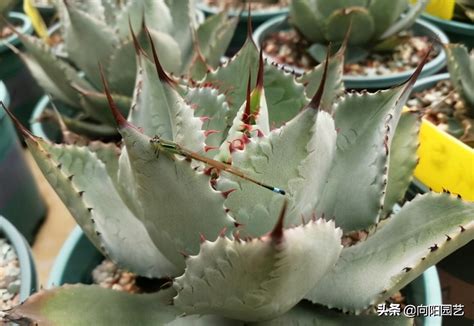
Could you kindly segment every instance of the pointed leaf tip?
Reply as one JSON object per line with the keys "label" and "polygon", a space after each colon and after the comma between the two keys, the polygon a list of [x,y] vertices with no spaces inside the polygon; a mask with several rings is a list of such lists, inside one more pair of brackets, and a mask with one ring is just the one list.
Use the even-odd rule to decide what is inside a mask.
{"label": "pointed leaf tip", "polygon": [[247,125],[250,125],[251,111],[251,72],[249,69],[249,76],[247,85],[246,98],[245,110],[242,118],[242,122]]}
{"label": "pointed leaf tip", "polygon": [[99,62],[99,69],[101,78],[104,88],[104,92],[107,98],[108,104],[109,102],[109,107],[116,122],[119,127],[131,126],[129,122],[124,118],[113,99],[110,90],[109,86],[104,73],[103,67]]}
{"label": "pointed leaf tip", "polygon": [[321,81],[321,82],[317,91],[311,100],[308,104],[308,107],[318,110],[320,106],[322,99],[327,78],[329,62],[329,48],[326,55],[326,58],[324,64],[324,68],[323,75]]}
{"label": "pointed leaf tip", "polygon": [[6,113],[11,119],[13,122],[15,126],[22,134],[25,138],[35,139],[35,138],[21,123],[5,105],[2,100],[1,102],[0,100],[0,104],[3,108]]}
{"label": "pointed leaf tip", "polygon": [[134,46],[137,57],[138,55],[139,57],[140,53],[145,53],[142,48],[140,44],[134,31],[132,26],[130,16],[128,21],[130,32],[132,36]]}
{"label": "pointed leaf tip", "polygon": [[284,220],[286,213],[288,204],[288,200],[286,199],[285,199],[277,222],[275,226],[271,232],[270,235],[274,242],[278,243],[282,241],[283,236],[284,224]]}
{"label": "pointed leaf tip", "polygon": [[144,29],[148,37],[151,47],[153,57],[157,73],[160,80],[170,85],[175,85],[176,81],[171,78],[165,71],[159,60],[158,56],[153,39],[149,30],[145,25]]}
{"label": "pointed leaf tip", "polygon": [[403,93],[405,93],[411,90],[416,81],[420,75],[426,63],[427,63],[431,53],[433,49],[433,45],[431,45],[420,63],[415,70],[406,83],[405,89]]}
{"label": "pointed leaf tip", "polygon": [[263,51],[263,47],[260,48],[259,57],[259,62],[258,73],[257,78],[256,87],[258,90],[262,90],[263,89],[264,75],[264,68]]}

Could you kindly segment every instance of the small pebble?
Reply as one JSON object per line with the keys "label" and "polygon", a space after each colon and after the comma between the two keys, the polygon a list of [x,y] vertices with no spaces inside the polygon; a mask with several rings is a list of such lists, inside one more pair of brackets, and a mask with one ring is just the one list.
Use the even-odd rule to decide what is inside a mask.
{"label": "small pebble", "polygon": [[136,275],[127,271],[123,270],[119,268],[111,261],[106,259],[99,265],[93,270],[92,274],[93,282],[98,285],[104,288],[110,288],[114,290],[127,292],[132,293],[141,293],[140,289],[136,286]]}
{"label": "small pebble", "polygon": [[[204,0],[203,2],[209,6],[213,7],[217,7],[221,10],[230,10],[228,9],[241,10],[242,8],[246,8],[247,3],[241,0]],[[280,0],[274,4],[270,4],[254,2],[250,2],[251,9],[252,11],[266,9],[281,8],[289,5],[290,0]]]}
{"label": "small pebble", "polygon": [[[349,75],[378,76],[391,74],[416,68],[426,54],[431,45],[431,43],[427,37],[419,36],[414,36],[408,33],[402,34],[410,36],[407,41],[397,46],[392,53],[372,53],[363,61],[356,63],[349,63],[344,66],[344,74]],[[286,31],[281,31],[270,34],[263,42],[263,50],[278,63],[281,64],[292,65],[304,69],[310,69],[318,64],[306,51],[309,46],[308,42],[304,40],[298,32],[293,29]],[[434,58],[439,52],[439,49],[435,48],[430,55],[430,59]]]}
{"label": "small pebble", "polygon": [[0,239],[0,295],[1,299],[0,304],[0,310],[4,310],[9,309],[18,304],[19,304],[20,278],[19,262],[16,253],[11,245],[4,239]]}
{"label": "small pebble", "polygon": [[[469,109],[461,97],[454,89],[450,80],[444,80],[437,83],[435,86],[418,93],[414,93],[407,102],[408,107],[413,110],[416,110],[422,113],[424,118],[438,126],[438,128],[458,138],[469,146],[474,147],[474,129],[473,131],[474,120],[468,114]],[[459,130],[465,130],[461,136]]]}

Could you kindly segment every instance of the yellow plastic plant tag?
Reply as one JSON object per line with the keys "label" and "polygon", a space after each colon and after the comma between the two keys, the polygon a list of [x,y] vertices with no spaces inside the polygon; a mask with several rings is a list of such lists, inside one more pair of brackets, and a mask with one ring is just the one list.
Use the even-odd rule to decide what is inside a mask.
{"label": "yellow plastic plant tag", "polygon": [[46,25],[39,12],[37,8],[33,5],[32,0],[24,0],[23,5],[24,12],[26,13],[31,20],[34,29],[38,36],[42,38],[43,40],[47,42],[49,41],[49,37],[48,32]]}
{"label": "yellow plastic plant tag", "polygon": [[435,191],[440,192],[444,189],[448,190],[453,193],[461,195],[465,200],[474,201],[474,150],[465,144],[451,136],[443,132],[430,122],[423,120],[421,127],[419,136],[420,142],[418,153],[420,160],[414,174],[417,179]]}
{"label": "yellow plastic plant tag", "polygon": [[[431,15],[438,17],[442,19],[451,20],[453,16],[455,4],[455,0],[430,0],[426,8],[426,12],[430,14]],[[411,2],[416,2],[416,0],[411,0]]]}

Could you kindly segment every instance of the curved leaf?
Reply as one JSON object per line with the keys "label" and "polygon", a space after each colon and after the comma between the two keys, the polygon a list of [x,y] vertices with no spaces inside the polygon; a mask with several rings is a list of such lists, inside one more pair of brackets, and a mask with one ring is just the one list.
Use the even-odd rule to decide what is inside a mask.
{"label": "curved leaf", "polygon": [[335,218],[337,225],[343,228],[345,232],[369,227],[378,221],[384,198],[383,197],[386,186],[386,175],[393,133],[398,123],[402,108],[409,93],[412,83],[410,83],[388,90],[375,93],[346,94],[338,104],[334,114],[335,124],[338,131],[337,140],[337,149],[330,175],[321,200],[316,208],[317,212],[331,218]]}
{"label": "curved leaf", "polygon": [[391,147],[391,151],[389,155],[389,161],[387,179],[387,184],[383,207],[382,218],[390,214],[395,204],[403,199],[413,177],[413,173],[418,162],[417,150],[419,146],[418,136],[420,124],[420,118],[417,114],[410,112],[404,112],[401,116],[392,141]]}
{"label": "curved leaf", "polygon": [[198,255],[189,257],[186,261],[186,273],[175,280],[175,287],[178,293],[174,300],[175,305],[188,313],[207,314],[214,314],[234,319],[248,321],[256,321],[274,318],[286,312],[299,302],[311,287],[334,265],[341,250],[340,238],[343,233],[334,227],[334,223],[321,220],[311,221],[306,225],[281,231],[278,226],[268,235],[259,239],[253,239],[246,242],[220,237],[214,242],[204,242]]}
{"label": "curved leaf", "polygon": [[[156,277],[176,275],[176,268],[166,260],[153,243],[144,226],[122,201],[109,174],[113,170],[107,169],[103,161],[99,159],[97,155],[86,147],[56,145],[52,145],[40,139],[27,139],[27,143],[38,165],[59,196],[88,237],[97,248],[121,266],[143,276]],[[108,161],[117,160],[118,156],[114,157],[107,153]],[[105,159],[103,150],[100,156]]]}
{"label": "curved leaf", "polygon": [[163,325],[176,319],[182,313],[170,304],[175,293],[172,289],[162,290],[154,294],[131,294],[124,292],[101,288],[97,286],[75,285],[68,285],[50,290],[44,290],[32,296],[23,304],[15,307],[7,313],[6,319],[17,322],[30,323],[41,326],[48,325],[68,325],[72,326],[89,325]]}
{"label": "curved leaf", "polygon": [[[122,125],[119,130],[123,137],[128,156],[129,164],[134,181],[129,187],[134,187],[140,204],[138,216],[142,221],[155,244],[168,259],[180,268],[184,268],[184,259],[182,253],[192,254],[197,253],[199,246],[199,236],[214,237],[218,235],[223,228],[230,230],[234,227],[234,221],[226,214],[224,206],[224,197],[212,188],[210,182],[210,176],[195,170],[190,162],[167,150],[150,144],[151,139],[132,127]],[[119,162],[122,164],[127,161],[125,157]]]}
{"label": "curved leaf", "polygon": [[384,222],[364,241],[343,250],[340,258],[334,269],[323,278],[307,296],[311,301],[340,309],[359,312],[371,305],[385,300],[420,275],[429,267],[433,265],[457,249],[474,239],[474,202],[464,202],[447,194],[439,194],[429,193],[418,197],[403,206],[401,210]]}

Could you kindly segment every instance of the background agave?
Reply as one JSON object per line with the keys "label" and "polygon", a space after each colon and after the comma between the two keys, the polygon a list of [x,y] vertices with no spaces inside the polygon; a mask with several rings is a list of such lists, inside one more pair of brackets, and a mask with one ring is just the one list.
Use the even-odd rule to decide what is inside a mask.
{"label": "background agave", "polygon": [[168,71],[178,75],[185,74],[199,79],[208,68],[216,66],[228,45],[237,23],[236,19],[228,19],[225,14],[215,15],[199,25],[196,19],[196,10],[193,1],[186,0],[180,1],[150,0],[142,1],[89,1],[56,1],[61,23],[61,35],[67,55],[67,60],[56,57],[50,46],[39,39],[25,35],[20,36],[28,52],[20,54],[39,83],[56,100],[73,108],[72,117],[63,117],[69,129],[92,138],[104,138],[116,135],[112,117],[108,111],[106,99],[100,91],[101,85],[98,64],[102,64],[110,82],[111,90],[122,112],[128,112],[134,87],[136,71],[134,46],[130,31],[135,31],[141,39],[145,33],[145,23],[157,47],[164,66]]}
{"label": "background agave", "polygon": [[361,0],[339,1],[326,0],[322,1],[310,0],[293,0],[290,6],[290,22],[312,45],[308,51],[317,60],[321,62],[329,43],[341,44],[351,25],[351,32],[349,38],[349,50],[348,55],[352,58],[360,58],[367,54],[368,49],[379,50],[388,50],[399,44],[400,40],[397,34],[409,28],[426,6],[428,0],[418,0],[414,6],[409,6],[409,0],[386,1],[382,0]]}
{"label": "background agave", "polygon": [[448,57],[448,69],[451,81],[455,89],[463,100],[465,105],[462,110],[456,110],[455,116],[462,122],[464,129],[464,133],[461,138],[464,142],[474,144],[474,52],[469,52],[467,48],[463,45],[457,44],[450,44],[445,46]]}
{"label": "background agave", "polygon": [[[162,68],[155,53],[153,62],[138,48],[140,68],[128,121],[123,118],[107,86],[105,90],[124,142],[121,147],[95,141],[85,146],[49,143],[24,131],[28,145],[41,169],[92,242],[107,256],[120,265],[141,275],[153,277],[174,277],[173,286],[149,295],[132,295],[90,286],[69,286],[41,292],[7,314],[11,320],[31,319],[37,322],[60,324],[127,324],[260,325],[333,323],[338,324],[359,323],[379,325],[380,319],[368,313],[373,304],[382,302],[432,265],[474,238],[474,204],[446,194],[428,194],[417,197],[392,215],[392,206],[405,195],[416,161],[418,118],[410,112],[402,114],[402,108],[421,66],[409,83],[378,93],[349,93],[335,99],[341,92],[342,52],[327,60],[325,68],[319,67],[297,80],[291,75],[263,62],[252,42],[248,41],[233,60],[207,75],[202,83],[187,87],[179,85]],[[216,159],[263,183],[286,190],[283,196],[238,176],[216,169],[185,153]],[[341,238],[365,229],[369,237],[355,245],[343,248]],[[306,303],[301,299],[363,315],[357,316],[346,315]],[[270,128],[272,117],[280,117],[290,116],[280,128]],[[412,320],[395,317],[383,320],[392,324],[409,324]],[[283,114],[277,108],[289,108]]]}

